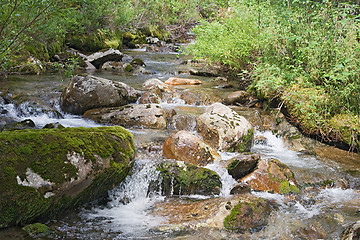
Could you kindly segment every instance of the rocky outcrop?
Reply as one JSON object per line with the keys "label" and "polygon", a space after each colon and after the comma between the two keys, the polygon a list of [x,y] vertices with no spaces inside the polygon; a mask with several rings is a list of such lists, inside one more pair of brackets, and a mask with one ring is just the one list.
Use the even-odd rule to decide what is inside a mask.
{"label": "rocky outcrop", "polygon": [[102,108],[89,110],[84,113],[83,117],[91,119],[99,123],[102,123],[116,125],[120,125],[125,127],[140,128],[165,129],[167,126],[166,114],[164,110],[160,105],[156,104],[135,104],[133,105],[126,105],[121,107],[107,108]]}
{"label": "rocky outcrop", "polygon": [[168,161],[159,165],[157,169],[160,173],[159,177],[159,181],[155,182],[150,185],[150,191],[158,191],[159,186],[161,186],[161,191],[163,195],[189,195],[193,194],[210,195],[217,195],[220,193],[221,185],[221,181],[219,176],[214,171],[191,164],[179,161]]}
{"label": "rocky outcrop", "polygon": [[352,224],[348,227],[345,230],[341,235],[341,240],[356,240],[360,239],[360,220]]}
{"label": "rocky outcrop", "polygon": [[253,136],[254,130],[250,123],[244,118],[228,107],[220,103],[216,103],[207,108],[206,112],[198,117],[198,133],[202,137],[204,141],[214,148],[223,151],[233,151],[242,152],[249,151],[253,141]]}
{"label": "rocky outcrop", "polygon": [[240,179],[250,173],[256,168],[258,163],[260,159],[260,155],[254,154],[252,155],[240,155],[233,158],[229,160],[228,161],[227,169],[229,174],[235,179]]}
{"label": "rocky outcrop", "polygon": [[204,166],[215,161],[220,161],[220,157],[218,153],[211,147],[204,143],[200,138],[189,132],[185,131],[180,131],[173,134],[164,142],[163,149],[165,156],[170,159],[174,159],[194,164],[201,166]]}
{"label": "rocky outcrop", "polygon": [[254,190],[267,191],[283,194],[296,193],[301,193],[298,187],[293,173],[287,166],[276,159],[261,159],[257,165],[257,169],[253,172],[244,177],[241,181],[250,185]]}
{"label": "rocky outcrop", "polygon": [[0,228],[15,225],[20,225],[38,220],[48,220],[58,214],[92,201],[107,197],[107,192],[121,182],[131,170],[135,153],[135,149],[132,135],[121,127],[105,127],[101,128],[71,128],[16,131],[0,132]]}
{"label": "rocky outcrop", "polygon": [[267,223],[267,219],[271,211],[271,207],[269,203],[265,200],[261,198],[253,199],[245,200],[241,201],[233,207],[229,215],[225,218],[224,222],[224,226],[226,229],[240,233],[251,232],[256,232],[261,230]]}
{"label": "rocky outcrop", "polygon": [[65,111],[75,114],[83,114],[87,110],[95,108],[120,106],[128,104],[136,101],[138,97],[138,92],[133,88],[121,82],[116,82],[106,79],[89,75],[85,76],[74,76],[62,93],[60,101],[61,108]]}
{"label": "rocky outcrop", "polygon": [[189,79],[173,77],[170,77],[166,82],[165,80],[165,84],[172,85],[198,85],[203,83],[200,80],[196,79]]}
{"label": "rocky outcrop", "polygon": [[109,49],[108,50],[101,52],[97,52],[87,57],[86,61],[90,63],[98,69],[100,69],[105,62],[114,61],[121,61],[123,57],[123,55],[119,50]]}

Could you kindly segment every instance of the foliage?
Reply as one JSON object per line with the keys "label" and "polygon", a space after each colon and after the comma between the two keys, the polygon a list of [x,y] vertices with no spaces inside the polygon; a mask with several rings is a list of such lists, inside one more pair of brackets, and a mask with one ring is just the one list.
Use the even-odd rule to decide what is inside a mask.
{"label": "foliage", "polygon": [[[210,63],[219,62],[234,69],[252,69],[251,73],[254,81],[250,89],[256,91],[259,97],[271,100],[275,98],[284,103],[296,123],[307,133],[320,135],[325,139],[332,135],[331,131],[332,127],[330,119],[338,114],[346,114],[351,117],[354,124],[350,129],[357,129],[360,124],[352,116],[360,116],[360,77],[359,70],[360,66],[359,9],[358,5],[333,1],[296,1],[264,0],[262,1],[243,1],[233,5],[225,18],[221,16],[211,23],[204,23],[200,26],[196,27],[194,31],[197,35],[197,43],[189,48],[196,58],[206,58]],[[344,141],[355,145],[359,140],[360,133],[353,130],[353,141]],[[341,131],[335,138],[331,136],[330,141],[344,140],[346,133]]]}

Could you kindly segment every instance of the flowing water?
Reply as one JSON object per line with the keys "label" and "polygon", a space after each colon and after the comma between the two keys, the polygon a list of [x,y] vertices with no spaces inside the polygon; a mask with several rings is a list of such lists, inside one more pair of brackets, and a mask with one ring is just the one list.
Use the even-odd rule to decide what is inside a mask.
{"label": "flowing water", "polygon": [[[213,199],[203,196],[161,196],[160,192],[149,192],[149,185],[158,179],[159,174],[156,170],[156,164],[164,159],[161,150],[164,141],[177,126],[172,126],[165,130],[129,129],[133,134],[137,148],[136,162],[132,172],[121,185],[111,191],[107,203],[85,208],[74,214],[49,222],[50,226],[59,232],[59,239],[220,239],[338,239],[342,231],[351,223],[360,219],[360,198],[358,174],[359,165],[355,166],[355,174],[338,161],[332,160],[331,156],[323,159],[312,155],[290,150],[282,137],[278,137],[270,131],[256,131],[255,135],[267,138],[267,143],[258,143],[253,146],[251,151],[260,154],[264,158],[276,158],[287,165],[293,171],[303,193],[299,196],[293,197],[261,192],[252,192],[253,195],[270,200],[276,205],[269,218],[268,225],[258,232],[242,236],[211,228],[192,227],[187,229],[186,225],[170,225],[173,219],[181,216],[156,214],[156,210],[165,204],[179,205],[185,202],[197,204],[218,199],[231,199],[230,190],[236,182],[219,162],[205,166],[218,173],[223,184],[220,195]],[[11,77],[7,82],[0,82],[0,93],[16,100],[17,104],[10,102],[3,102],[0,107],[2,117],[19,121],[31,119],[39,129],[46,124],[57,122],[66,127],[93,127],[101,125],[74,115],[63,113],[59,107],[59,97],[66,83],[59,75],[43,75],[41,76],[25,76]],[[143,82],[151,78],[158,78],[165,81],[169,76],[190,77],[186,72],[190,66],[180,64],[184,59],[175,53],[149,53],[145,51],[130,51],[129,55],[143,59],[151,75],[125,75],[112,72],[96,71],[91,74],[117,81],[121,81],[140,90]],[[197,86],[178,87],[182,91],[191,91],[196,93],[207,94],[214,98],[224,96],[233,89],[219,89],[214,86],[213,78],[200,77],[204,84]],[[178,113],[182,113],[194,116],[200,115],[205,107],[197,102],[191,105],[185,104],[184,100],[175,97],[167,99],[161,106],[170,109],[176,109]],[[330,180],[345,180],[349,186],[345,188],[337,185],[322,187],[320,183]],[[222,160],[227,161],[236,155],[232,153],[220,153]],[[249,115],[258,116],[259,111],[254,109],[245,109]],[[194,122],[189,122],[189,131],[195,131]],[[349,153],[341,152],[339,156],[332,156],[336,159]],[[352,158],[359,161],[359,155],[353,154]],[[16,238],[16,233],[8,233],[12,236]],[[150,151],[149,146],[156,150]]]}

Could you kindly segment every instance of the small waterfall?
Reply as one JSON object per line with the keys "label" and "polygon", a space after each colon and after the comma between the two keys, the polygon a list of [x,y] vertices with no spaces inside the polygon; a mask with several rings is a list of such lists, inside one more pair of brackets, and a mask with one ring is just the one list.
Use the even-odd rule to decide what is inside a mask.
{"label": "small waterfall", "polygon": [[220,177],[222,183],[222,187],[219,195],[225,197],[230,196],[230,193],[235,183],[236,184],[237,183],[235,179],[228,173],[227,169],[226,169],[218,162],[210,164],[204,167],[207,168],[217,173]]}
{"label": "small waterfall", "polygon": [[133,171],[120,186],[110,192],[110,200],[105,208],[95,208],[89,211],[83,211],[81,217],[87,222],[91,222],[95,220],[96,225],[105,231],[111,233],[116,232],[121,233],[121,237],[140,237],[153,228],[160,224],[163,219],[159,217],[152,216],[149,212],[155,203],[164,199],[159,193],[148,193],[149,184],[153,181],[157,181],[159,173],[156,170],[154,160],[147,159],[145,160],[138,160],[135,164]]}

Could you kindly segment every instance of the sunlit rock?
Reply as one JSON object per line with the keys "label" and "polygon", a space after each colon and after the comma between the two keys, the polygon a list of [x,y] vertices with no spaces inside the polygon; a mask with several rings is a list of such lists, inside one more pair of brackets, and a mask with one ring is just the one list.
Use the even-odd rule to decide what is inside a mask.
{"label": "sunlit rock", "polygon": [[254,190],[267,191],[284,194],[295,193],[301,193],[298,187],[293,173],[287,166],[276,159],[261,159],[258,164],[256,170],[244,177],[241,181],[250,185]]}
{"label": "sunlit rock", "polygon": [[166,82],[165,80],[165,84],[172,85],[195,85],[202,84],[202,82],[200,80],[196,79],[189,79],[173,77],[170,77]]}
{"label": "sunlit rock", "polygon": [[216,103],[207,108],[206,112],[198,117],[198,133],[202,137],[204,141],[214,148],[223,151],[229,151],[242,152],[249,151],[253,141],[253,136],[254,130],[250,123],[244,118],[228,107],[220,103]]}
{"label": "sunlit rock", "polygon": [[250,94],[245,91],[237,91],[230,93],[225,99],[225,103],[230,105],[237,104],[245,104],[249,102]]}
{"label": "sunlit rock", "polygon": [[166,157],[170,159],[174,159],[194,164],[201,166],[204,166],[215,161],[220,161],[220,155],[211,147],[204,142],[197,136],[189,132],[185,131],[180,131],[173,134],[164,142],[163,150]]}

